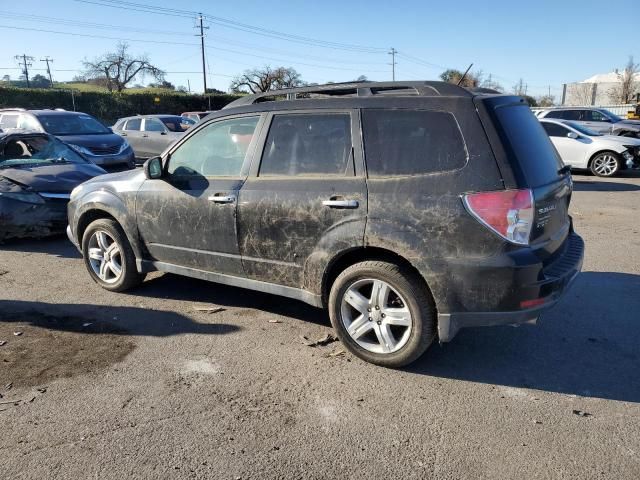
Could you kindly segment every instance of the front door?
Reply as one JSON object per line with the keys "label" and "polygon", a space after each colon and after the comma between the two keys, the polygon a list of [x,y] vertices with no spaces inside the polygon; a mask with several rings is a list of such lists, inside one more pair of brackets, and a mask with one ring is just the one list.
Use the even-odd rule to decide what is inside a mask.
{"label": "front door", "polygon": [[[589,137],[577,134],[576,132],[556,123],[546,122],[542,122],[543,127],[547,133],[558,152],[564,164],[577,168],[586,168],[585,159],[587,150],[592,141]],[[573,138],[568,135],[571,133],[578,135],[578,138]]]}
{"label": "front door", "polygon": [[176,146],[165,161],[163,178],[145,181],[138,193],[136,203],[136,212],[139,234],[153,261],[232,275],[242,275],[243,271],[237,243],[236,214],[238,192],[246,176],[252,153],[255,148],[255,134],[261,117],[254,115],[222,120],[206,124],[195,131]]}
{"label": "front door", "polygon": [[268,132],[262,135],[265,139],[260,162],[254,162],[249,176],[240,191],[238,214],[240,251],[246,275],[257,280],[316,291],[318,287],[304,281],[322,276],[322,270],[318,271],[334,255],[340,251],[363,245],[367,205],[366,187],[360,144],[351,140],[359,138],[356,114],[349,111],[315,113],[285,113],[272,115]]}

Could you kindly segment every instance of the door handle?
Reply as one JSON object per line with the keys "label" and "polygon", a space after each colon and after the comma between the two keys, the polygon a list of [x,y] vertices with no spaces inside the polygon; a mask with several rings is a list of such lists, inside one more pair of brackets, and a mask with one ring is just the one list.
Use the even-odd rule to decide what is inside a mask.
{"label": "door handle", "polygon": [[358,208],[359,204],[358,200],[348,199],[343,199],[340,197],[332,197],[328,200],[321,201],[323,205],[332,208],[338,208],[353,209]]}
{"label": "door handle", "polygon": [[148,134],[143,134],[142,137],[147,138],[148,136]]}
{"label": "door handle", "polygon": [[215,203],[224,204],[232,203],[236,201],[236,197],[233,195],[216,194],[208,197],[208,200]]}
{"label": "door handle", "polygon": [[128,135],[124,132],[120,133],[121,136],[125,137]]}

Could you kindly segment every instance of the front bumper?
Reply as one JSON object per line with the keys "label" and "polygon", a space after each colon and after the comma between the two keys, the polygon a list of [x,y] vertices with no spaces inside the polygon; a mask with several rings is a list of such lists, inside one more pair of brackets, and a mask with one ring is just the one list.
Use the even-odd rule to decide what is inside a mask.
{"label": "front bumper", "polygon": [[[510,278],[509,282],[502,282],[500,288],[509,293],[510,303],[514,306],[518,306],[525,302],[530,302],[543,298],[544,302],[529,308],[515,308],[511,310],[493,311],[440,313],[438,317],[438,334],[441,342],[449,342],[462,328],[483,326],[512,325],[535,322],[541,313],[553,307],[568,289],[581,270],[584,254],[584,243],[581,237],[571,231],[564,244],[562,254],[556,257],[552,263],[541,268],[539,264],[529,266],[531,270],[539,269],[535,280],[531,281],[532,276],[525,273],[526,269],[522,270],[519,274],[515,274],[512,267],[505,267],[504,278]],[[496,275],[493,271],[485,277],[488,282]],[[519,279],[529,279],[528,283],[520,283]]]}
{"label": "front bumper", "polygon": [[85,157],[93,163],[100,166],[105,170],[110,173],[127,170],[135,168],[135,156],[133,150],[129,147],[119,154],[113,155],[85,155]]}
{"label": "front bumper", "polygon": [[44,237],[63,232],[67,221],[66,210],[66,199],[48,199],[43,203],[37,204],[6,198],[0,198],[0,241],[11,238]]}

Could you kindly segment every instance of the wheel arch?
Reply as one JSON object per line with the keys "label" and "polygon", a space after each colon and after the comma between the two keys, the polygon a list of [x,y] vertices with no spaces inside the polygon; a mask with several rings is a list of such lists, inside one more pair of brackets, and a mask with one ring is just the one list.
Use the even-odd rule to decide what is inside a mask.
{"label": "wheel arch", "polygon": [[591,168],[592,163],[596,156],[597,156],[604,153],[609,153],[614,155],[618,161],[619,163],[620,161],[620,153],[617,152],[613,150],[604,148],[606,149],[604,149],[598,150],[590,155],[587,166],[587,168]]}
{"label": "wheel arch", "polygon": [[423,286],[432,298],[437,308],[437,302],[427,281],[418,268],[404,257],[388,249],[382,247],[368,246],[362,246],[343,251],[329,262],[323,273],[321,294],[323,306],[327,307],[330,290],[333,284],[340,273],[350,266],[363,261],[385,261],[397,264],[413,272],[416,276],[422,282]]}

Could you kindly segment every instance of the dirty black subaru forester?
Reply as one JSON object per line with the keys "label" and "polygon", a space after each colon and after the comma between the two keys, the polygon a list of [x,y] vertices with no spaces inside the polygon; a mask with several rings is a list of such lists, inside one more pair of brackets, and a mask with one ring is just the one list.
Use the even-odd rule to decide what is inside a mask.
{"label": "dirty black subaru forester", "polygon": [[210,116],[160,157],[149,159],[142,170],[101,176],[74,189],[69,206],[69,236],[82,252],[90,277],[107,290],[122,291],[141,283],[146,272],[160,270],[293,298],[327,309],[340,340],[354,354],[375,364],[398,368],[417,359],[434,340],[449,342],[462,327],[534,322],[542,311],[555,304],[581,269],[584,246],[568,214],[573,182],[541,126],[521,98],[465,88],[441,82],[367,82],[299,88],[246,96]]}

